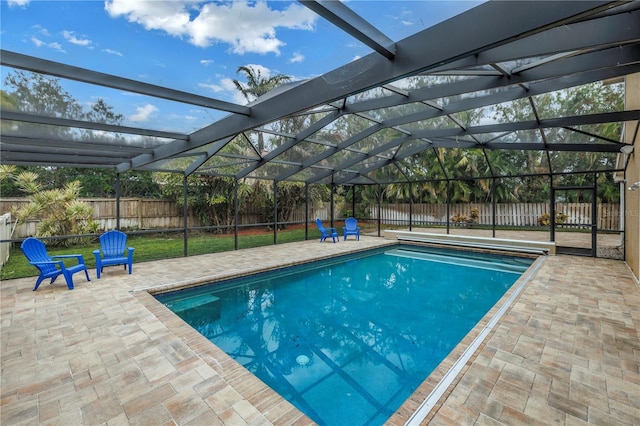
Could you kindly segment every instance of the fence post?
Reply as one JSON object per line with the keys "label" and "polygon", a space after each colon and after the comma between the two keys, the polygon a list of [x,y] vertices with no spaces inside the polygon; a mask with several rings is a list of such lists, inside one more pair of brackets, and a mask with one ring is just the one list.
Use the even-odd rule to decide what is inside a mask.
{"label": "fence post", "polygon": [[[4,213],[0,218],[0,240],[8,240],[12,238],[11,225],[11,213]],[[4,243],[0,243],[0,270],[9,258],[10,251],[10,247],[11,243],[8,242]]]}
{"label": "fence post", "polygon": [[137,198],[138,219],[138,224],[139,228],[144,229],[146,228],[145,223],[144,225],[143,220],[144,216],[143,213],[146,212],[146,208],[143,207],[145,200],[141,198]]}

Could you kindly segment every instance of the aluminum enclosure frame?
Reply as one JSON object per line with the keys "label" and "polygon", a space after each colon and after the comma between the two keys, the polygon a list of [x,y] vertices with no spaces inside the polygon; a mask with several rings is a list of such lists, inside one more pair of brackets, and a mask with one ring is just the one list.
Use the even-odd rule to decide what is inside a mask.
{"label": "aluminum enclosure frame", "polygon": [[[110,87],[229,112],[227,116],[191,134],[109,125],[2,110],[2,121],[33,123],[159,138],[165,141],[154,146],[140,147],[96,140],[65,141],[33,134],[3,135],[0,147],[3,164],[112,168],[121,173],[131,170],[148,170],[227,175],[239,179],[252,176],[271,162],[284,164],[292,168],[267,179],[300,181],[298,173],[310,169],[316,172],[312,178],[302,178],[305,184],[334,182],[339,184],[384,183],[371,178],[376,169],[423,151],[441,147],[462,147],[486,150],[498,149],[617,152],[623,143],[600,138],[599,143],[569,144],[543,140],[547,128],[574,129],[588,123],[625,123],[636,127],[640,121],[640,110],[620,111],[589,117],[562,117],[488,126],[457,126],[443,129],[407,130],[403,126],[437,117],[453,118],[454,113],[526,98],[532,100],[535,95],[624,76],[640,70],[640,4],[633,2],[588,1],[584,2],[512,2],[490,1],[405,39],[394,42],[341,3],[318,1],[300,2],[372,48],[373,53],[319,77],[281,87],[249,105],[243,106],[2,50],[0,54],[0,63],[4,66]],[[245,132],[267,130],[265,126],[275,121],[321,109],[330,113],[268,153],[249,153],[234,160],[247,165],[231,174],[199,168]],[[370,128],[337,144],[327,144],[327,150],[299,163],[278,159],[304,141],[313,141],[314,134],[350,113],[371,120]],[[358,157],[316,170],[332,156],[385,129],[395,129],[405,135],[363,152]],[[525,129],[537,129],[541,138],[526,143],[482,142],[475,136],[482,133],[513,132]],[[470,76],[450,83],[408,90],[394,86],[394,82],[407,76]],[[433,106],[420,113],[387,119],[375,119],[376,111],[414,103]],[[377,88],[389,95],[355,101],[346,100]],[[168,168],[164,165],[177,157],[191,162],[184,168]],[[401,154],[397,152],[412,139],[419,142]],[[362,161],[369,158],[380,160],[374,167]],[[455,99],[443,107],[437,99]]]}

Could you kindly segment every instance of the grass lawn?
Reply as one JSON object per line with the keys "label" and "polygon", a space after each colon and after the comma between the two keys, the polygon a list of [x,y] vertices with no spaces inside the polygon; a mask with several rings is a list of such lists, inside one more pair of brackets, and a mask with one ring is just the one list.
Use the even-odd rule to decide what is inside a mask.
{"label": "grass lawn", "polygon": [[[128,237],[128,246],[135,248],[134,257],[134,263],[139,262],[181,257],[184,253],[184,242],[182,234],[154,234],[138,236],[134,235]],[[234,250],[234,235],[227,235],[199,234],[188,237],[188,255],[196,255]],[[6,280],[34,276],[38,276],[39,272],[34,266],[30,265],[17,244],[11,249],[9,259],[0,271],[0,280]],[[95,258],[92,252],[100,247],[96,239],[96,242],[85,245],[77,245],[65,248],[49,247],[48,251],[50,255],[77,254],[82,254],[88,269],[95,268]],[[250,235],[238,235],[238,245],[240,249],[273,245],[273,232]],[[289,242],[301,241],[305,239],[304,229],[277,231],[277,244]],[[309,239],[319,238],[319,232],[316,228],[309,227]],[[73,264],[76,260],[71,260],[69,264]]]}

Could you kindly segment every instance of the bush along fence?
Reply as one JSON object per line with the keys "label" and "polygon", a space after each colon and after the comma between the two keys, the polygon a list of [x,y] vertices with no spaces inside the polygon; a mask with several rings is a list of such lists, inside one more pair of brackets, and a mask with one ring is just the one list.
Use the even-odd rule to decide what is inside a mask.
{"label": "bush along fence", "polygon": [[[120,228],[125,229],[167,229],[183,227],[184,222],[183,215],[183,210],[170,200],[158,199],[124,198],[120,200]],[[115,199],[79,199],[93,208],[93,219],[99,223],[99,230],[105,230],[115,229],[117,224],[117,204]],[[13,238],[21,238],[36,234],[38,220],[31,220],[18,225],[13,234]],[[0,202],[0,212],[8,212],[28,204],[27,198],[2,198]],[[194,217],[189,216],[189,224],[198,223]]]}

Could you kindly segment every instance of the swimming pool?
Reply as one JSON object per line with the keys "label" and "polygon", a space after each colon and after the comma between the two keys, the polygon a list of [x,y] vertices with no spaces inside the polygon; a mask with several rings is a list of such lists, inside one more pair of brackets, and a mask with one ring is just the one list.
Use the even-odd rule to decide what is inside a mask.
{"label": "swimming pool", "polygon": [[444,250],[425,249],[413,246],[394,246],[216,284],[155,296],[200,332],[319,424],[371,424],[382,424],[391,415],[532,263],[533,259]]}

